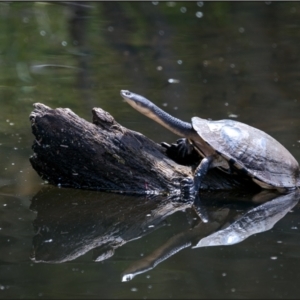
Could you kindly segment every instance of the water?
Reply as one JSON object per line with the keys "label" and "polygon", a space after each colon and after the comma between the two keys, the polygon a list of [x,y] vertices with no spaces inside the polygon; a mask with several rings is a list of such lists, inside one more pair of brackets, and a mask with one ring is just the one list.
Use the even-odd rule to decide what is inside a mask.
{"label": "water", "polygon": [[[81,6],[51,3],[1,3],[0,5],[0,96],[1,102],[0,125],[0,298],[247,298],[297,298],[299,294],[299,205],[292,199],[285,199],[286,207],[282,207],[271,216],[256,217],[254,222],[244,223],[243,214],[255,207],[249,196],[226,194],[210,194],[206,202],[211,222],[203,226],[190,207],[162,199],[150,199],[60,188],[47,186],[30,167],[29,159],[33,138],[28,117],[36,101],[52,107],[68,107],[81,117],[90,120],[92,107],[101,107],[111,113],[120,124],[140,132],[156,141],[174,142],[177,137],[137,112],[121,100],[119,89],[126,89],[142,94],[170,113],[186,121],[196,115],[206,118],[219,119],[230,118],[244,122],[268,132],[288,148],[298,161],[300,160],[298,63],[300,3],[248,2],[244,3],[226,2],[148,2],[138,3],[120,2],[86,3]],[[201,240],[223,226],[232,225],[235,221],[249,229],[245,224],[256,224],[262,230],[233,245],[206,246],[194,248]],[[145,257],[156,257],[175,246],[182,250],[147,271],[136,276],[130,281],[121,282],[123,275],[145,262]],[[275,220],[271,230],[258,220]]]}

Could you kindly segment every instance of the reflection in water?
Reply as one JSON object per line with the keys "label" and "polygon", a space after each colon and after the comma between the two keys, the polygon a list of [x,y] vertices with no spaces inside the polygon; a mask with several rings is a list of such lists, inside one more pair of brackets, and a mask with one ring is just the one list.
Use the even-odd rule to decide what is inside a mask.
{"label": "reflection in water", "polygon": [[269,202],[263,204],[249,211],[225,229],[217,231],[217,232],[200,240],[197,245],[192,248],[208,246],[213,246],[230,245],[238,243],[244,240],[250,236],[260,232],[268,231],[293,208],[298,202],[300,194],[299,194],[298,190],[290,194],[282,196],[280,196]]}
{"label": "reflection in water", "polygon": [[[128,284],[120,285],[115,281],[116,274],[130,258],[133,250],[145,253],[145,237],[121,249],[122,262],[115,256],[102,265],[79,260],[65,265],[32,264],[25,257],[32,234],[30,223],[35,217],[35,229],[41,228],[38,237],[34,238],[37,259],[59,261],[63,243],[67,252],[80,256],[75,251],[88,243],[89,230],[104,235],[110,219],[126,225],[119,214],[130,215],[124,206],[141,205],[141,210],[149,208],[142,199],[124,198],[124,205],[106,194],[107,201],[99,193],[91,197],[69,192],[74,201],[68,200],[63,189],[37,195],[32,205],[39,213],[35,216],[28,211],[28,201],[40,188],[41,180],[31,169],[28,160],[32,138],[28,117],[34,102],[41,102],[52,107],[68,107],[89,121],[91,107],[101,107],[108,111],[122,124],[131,129],[141,132],[157,142],[172,142],[175,137],[132,111],[119,101],[118,92],[122,87],[146,94],[171,113],[185,120],[195,115],[215,119],[233,118],[262,129],[277,138],[300,160],[299,126],[299,92],[300,2],[287,1],[257,2],[238,1],[198,2],[118,2],[110,1],[87,3],[91,8],[79,14],[73,2],[0,2],[1,40],[1,103],[0,154],[1,198],[1,298],[100,298],[172,298],[299,298],[299,229],[299,210],[285,216],[272,231],[257,236],[251,244],[249,240],[232,247],[218,247],[183,251],[174,257],[178,264],[166,262],[155,270],[155,277],[138,276],[134,282],[137,292],[132,292]],[[81,69],[42,67],[37,74],[27,66],[45,64],[72,66]],[[49,244],[42,245],[42,235],[52,239],[52,231],[57,230],[57,251]],[[103,221],[103,232],[97,216],[105,218],[100,212],[105,203],[108,207],[107,222]],[[227,209],[220,209],[229,221],[235,218],[234,210],[230,204]],[[152,234],[158,242],[165,230],[158,230]],[[275,253],[283,253],[277,261],[265,259]],[[80,275],[70,269],[77,265],[86,271]],[[181,83],[174,84],[167,82],[171,78],[179,79]],[[102,249],[90,247],[97,257]],[[76,36],[71,33],[71,25],[80,32]],[[116,211],[108,200],[122,207]],[[198,11],[204,12],[200,19],[195,15]],[[224,269],[229,276],[220,278]],[[190,260],[190,255],[198,258],[198,262]],[[171,226],[172,236],[178,226]],[[74,237],[74,251],[69,245]],[[207,208],[212,220],[215,215]],[[86,198],[86,206],[79,199]],[[113,237],[106,245],[112,245]],[[168,220],[178,219],[173,215]],[[178,273],[182,265],[186,268]]]}
{"label": "reflection in water", "polygon": [[[31,209],[38,212],[34,225],[36,232],[33,242],[32,260],[36,262],[57,263],[73,260],[91,250],[95,261],[102,261],[112,257],[116,249],[124,245],[128,242],[145,236],[164,225],[164,220],[178,211],[186,211],[190,228],[175,235],[147,256],[135,262],[125,270],[122,276],[122,281],[129,281],[135,276],[152,269],[161,262],[183,249],[191,246],[194,248],[217,245],[229,245],[240,242],[254,234],[268,230],[296,205],[299,199],[299,191],[275,197],[274,193],[269,193],[269,198],[276,198],[258,206],[254,205],[252,199],[258,200],[258,195],[245,197],[250,209],[245,213],[240,209],[234,209],[235,203],[224,203],[216,202],[216,199],[223,198],[225,193],[210,193],[202,195],[202,203],[206,206],[209,222],[204,222],[198,218],[192,208],[193,202],[182,202],[174,198],[170,199],[161,197],[156,197],[151,200],[139,197],[131,197],[127,196],[116,198],[111,194],[65,189],[61,189],[60,198],[57,198],[57,188],[46,188],[37,193],[32,202]],[[227,199],[236,200],[237,196],[227,194]],[[269,200],[265,190],[263,196],[263,200]]]}
{"label": "reflection in water", "polygon": [[161,262],[181,250],[194,244],[199,238],[203,238],[193,248],[218,245],[228,245],[240,242],[252,235],[261,232],[271,229],[275,223],[284,217],[298,202],[300,196],[298,191],[284,196],[279,196],[273,200],[251,209],[243,215],[239,217],[233,224],[222,230],[221,228],[227,225],[233,219],[231,215],[229,219],[229,210],[225,209],[215,212],[211,222],[207,224],[199,222],[194,228],[181,233],[173,237],[162,246],[146,257],[132,264],[122,275],[122,281],[129,281],[135,276],[152,269]]}
{"label": "reflection in water", "polygon": [[36,262],[59,263],[72,260],[95,248],[94,255],[96,261],[106,259],[113,255],[115,249],[125,244],[130,241],[143,236],[164,225],[163,220],[170,215],[179,210],[184,210],[191,205],[188,203],[180,203],[160,197],[153,199],[142,198],[125,196],[116,198],[114,194],[107,194],[66,189],[61,189],[60,193],[60,197],[57,197],[57,188],[45,188],[36,194],[32,201],[31,209],[37,211],[38,215],[33,224],[36,232],[36,234],[33,239],[33,246],[32,259]]}

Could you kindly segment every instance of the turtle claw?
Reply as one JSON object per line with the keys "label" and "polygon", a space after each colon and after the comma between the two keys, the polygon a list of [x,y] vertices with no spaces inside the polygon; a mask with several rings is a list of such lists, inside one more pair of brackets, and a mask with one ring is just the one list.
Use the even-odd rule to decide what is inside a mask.
{"label": "turtle claw", "polygon": [[171,145],[165,142],[161,142],[161,144],[160,142],[161,146],[168,150],[171,146]]}
{"label": "turtle claw", "polygon": [[194,146],[185,138],[181,138],[176,141],[176,143],[178,146],[178,152],[181,157],[184,157],[188,155],[191,155],[194,149]]}
{"label": "turtle claw", "polygon": [[190,199],[194,197],[195,197],[196,193],[194,182],[193,178],[189,177],[183,178],[180,184],[181,190],[181,198],[184,199]]}

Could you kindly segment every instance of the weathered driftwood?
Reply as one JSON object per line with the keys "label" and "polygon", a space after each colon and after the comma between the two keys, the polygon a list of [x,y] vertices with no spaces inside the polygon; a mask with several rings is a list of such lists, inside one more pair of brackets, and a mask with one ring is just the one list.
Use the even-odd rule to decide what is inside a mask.
{"label": "weathered driftwood", "polygon": [[[178,193],[180,189],[180,181],[187,176],[192,176],[192,168],[178,164],[166,156],[165,148],[137,132],[128,129],[118,124],[110,114],[100,108],[92,109],[93,123],[84,120],[67,108],[52,109],[40,103],[36,103],[30,116],[32,131],[36,138],[32,147],[34,154],[29,158],[33,167],[40,176],[51,184],[75,188],[124,192],[164,194],[165,193]],[[249,181],[242,179],[238,176],[230,176],[218,170],[211,170],[205,178],[200,189],[225,189],[254,187]]]}

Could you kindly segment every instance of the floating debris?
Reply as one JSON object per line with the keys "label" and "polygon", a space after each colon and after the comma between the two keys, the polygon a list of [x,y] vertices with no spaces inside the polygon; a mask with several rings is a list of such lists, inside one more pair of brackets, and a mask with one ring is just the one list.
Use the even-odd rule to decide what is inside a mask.
{"label": "floating debris", "polygon": [[175,83],[179,83],[180,81],[180,80],[172,78],[171,78],[167,80],[169,81],[168,82],[172,84]]}
{"label": "floating debris", "polygon": [[196,17],[198,18],[202,18],[203,17],[203,13],[199,11],[196,12]]}
{"label": "floating debris", "polygon": [[229,114],[229,117],[232,118],[238,118],[238,115],[234,114]]}

